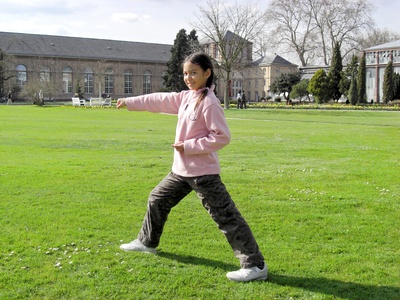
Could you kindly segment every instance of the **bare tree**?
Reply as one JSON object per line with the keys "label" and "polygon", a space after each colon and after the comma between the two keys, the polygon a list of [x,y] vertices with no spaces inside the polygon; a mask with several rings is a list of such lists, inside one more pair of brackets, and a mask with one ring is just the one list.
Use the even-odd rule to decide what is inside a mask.
{"label": "bare tree", "polygon": [[11,45],[10,44],[4,52],[1,48],[0,51],[0,97],[2,97],[8,91],[5,91],[5,85],[8,80],[15,77],[15,73],[9,73],[11,72],[7,69],[9,65],[12,65],[14,59],[12,55],[7,55],[6,52]]}
{"label": "bare tree", "polygon": [[329,44],[326,30],[326,26],[325,21],[326,21],[325,16],[329,14],[329,9],[326,5],[322,5],[324,0],[305,0],[305,5],[308,7],[307,10],[309,9],[313,24],[315,24],[319,37],[314,37],[321,42],[320,52],[321,50],[324,64],[328,66],[327,42],[329,46]]}
{"label": "bare tree", "polygon": [[218,48],[218,55],[214,58],[222,71],[221,75],[225,84],[224,101],[225,110],[229,108],[229,87],[228,83],[232,72],[238,69],[242,66],[252,62],[252,43],[256,38],[262,34],[264,29],[265,13],[259,9],[257,3],[250,0],[243,4],[236,3],[232,6],[227,3],[219,0],[207,0],[205,6],[198,6],[198,11],[195,15],[195,21],[189,23],[207,40]]}
{"label": "bare tree", "polygon": [[255,38],[253,46],[253,53],[255,56],[256,57],[263,57],[267,56],[270,49],[272,48],[270,42],[271,37],[270,36],[268,32],[264,31],[263,33]]}
{"label": "bare tree", "polygon": [[[270,26],[272,40],[270,41],[277,47],[283,47],[282,51],[294,52],[296,53],[302,65],[305,66],[314,58],[317,47],[317,44],[315,43],[317,26],[313,23],[313,16],[308,5],[308,0],[290,0],[284,1],[278,0],[274,0],[269,4],[267,16],[267,21]],[[310,0],[311,3],[315,1]]]}
{"label": "bare tree", "polygon": [[361,0],[337,0],[333,1],[327,0],[322,0],[321,5],[325,7],[323,16],[325,21],[326,28],[329,35],[330,45],[325,51],[324,62],[328,63],[336,43],[338,43],[342,52],[342,56],[345,57],[352,52],[358,47],[358,38],[361,32],[368,30],[374,26],[374,22],[371,16],[373,8],[371,1]]}
{"label": "bare tree", "polygon": [[34,104],[41,106],[44,105],[44,98],[46,97],[50,100],[56,94],[60,91],[59,81],[55,78],[56,74],[50,70],[57,70],[58,64],[56,60],[44,58],[45,57],[37,57],[37,59],[33,61],[30,67],[30,79],[24,87],[20,94],[22,96],[32,100]]}
{"label": "bare tree", "polygon": [[274,31],[274,36],[289,49],[297,54],[303,66],[313,59],[319,58],[325,65],[329,65],[335,43],[339,43],[344,58],[358,47],[359,36],[365,31],[368,30],[374,26],[374,22],[371,16],[374,6],[370,0],[291,0],[285,1],[273,0],[268,7],[268,15]]}
{"label": "bare tree", "polygon": [[400,39],[400,33],[395,31],[390,30],[386,28],[385,29],[373,28],[373,29],[366,33],[366,35],[360,38],[358,42],[359,44],[359,50],[365,49],[371,47]]}

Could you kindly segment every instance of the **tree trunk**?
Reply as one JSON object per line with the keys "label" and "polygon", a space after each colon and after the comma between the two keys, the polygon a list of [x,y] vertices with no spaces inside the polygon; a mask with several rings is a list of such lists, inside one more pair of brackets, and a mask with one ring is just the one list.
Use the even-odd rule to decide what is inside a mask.
{"label": "tree trunk", "polygon": [[224,95],[224,109],[229,109],[229,105],[230,101],[229,96],[229,89],[230,71],[227,71],[225,86]]}

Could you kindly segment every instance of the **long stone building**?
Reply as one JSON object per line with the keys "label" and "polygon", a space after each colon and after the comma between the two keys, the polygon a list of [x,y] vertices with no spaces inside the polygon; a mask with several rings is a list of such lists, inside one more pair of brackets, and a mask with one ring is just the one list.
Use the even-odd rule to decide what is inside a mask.
{"label": "long stone building", "polygon": [[[12,78],[4,82],[3,94],[12,91],[14,99],[22,98],[21,91],[31,85],[38,87],[42,90],[44,99],[69,100],[78,92],[83,93],[83,98],[98,97],[103,93],[109,94],[112,98],[125,97],[156,92],[163,89],[163,76],[166,70],[166,65],[170,58],[172,45],[97,39],[18,33],[0,32],[0,49],[5,55],[3,63],[6,77],[13,76]],[[253,60],[251,42],[246,54],[247,60],[245,67],[239,71],[235,71],[229,84],[229,96],[234,99],[238,90],[245,90],[248,101],[257,101],[270,95],[270,86],[276,77],[283,73],[294,72],[298,70],[297,66],[287,61],[278,55],[274,55]],[[218,61],[218,56],[215,45],[203,44],[204,50]],[[217,84],[217,95],[222,99],[224,92],[224,83],[220,81]]]}
{"label": "long stone building", "polygon": [[[6,73],[10,75],[15,74],[15,79],[6,81],[4,90],[12,90],[15,96],[30,82],[48,82],[50,87],[44,92],[44,97],[56,99],[70,99],[76,92],[79,87],[84,94],[84,98],[97,97],[104,92],[114,98],[156,92],[162,88],[162,77],[166,69],[166,63],[171,57],[171,45],[132,42],[109,40],[56,36],[0,32],[0,49],[9,56],[6,60]],[[52,87],[50,83],[55,83]]]}
{"label": "long stone building", "polygon": [[363,51],[366,59],[366,89],[367,97],[368,101],[372,101],[376,103],[382,102],[383,94],[383,89],[384,73],[387,65],[390,60],[393,64],[393,71],[396,73],[400,73],[400,40],[397,40],[368,48]]}

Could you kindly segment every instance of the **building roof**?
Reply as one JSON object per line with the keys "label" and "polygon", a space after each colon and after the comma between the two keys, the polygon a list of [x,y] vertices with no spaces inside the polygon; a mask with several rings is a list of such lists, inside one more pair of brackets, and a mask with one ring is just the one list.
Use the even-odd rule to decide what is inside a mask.
{"label": "building roof", "polygon": [[[328,65],[309,65],[307,66],[303,66],[299,67],[299,71],[301,72],[301,78],[304,79],[309,79],[309,81],[318,70],[322,69],[327,73],[329,72],[330,68],[330,66]],[[345,67],[346,66],[343,66],[343,70]]]}
{"label": "building roof", "polygon": [[[236,34],[229,30],[227,30],[223,38],[226,42],[233,41],[239,41],[245,43],[252,44],[254,44],[249,41]],[[199,40],[200,44],[215,44],[215,41],[209,37],[205,36],[206,37],[203,37]]]}
{"label": "building roof", "polygon": [[252,43],[238,35],[229,30],[228,29],[224,37],[224,40],[229,41],[240,41],[240,42],[252,44]]}
{"label": "building roof", "polygon": [[170,58],[172,45],[149,43],[96,39],[45,35],[18,33],[0,32],[0,49],[6,53],[17,56],[33,56],[77,58],[111,60],[134,61],[157,63],[166,63]]}
{"label": "building roof", "polygon": [[292,66],[298,66],[294,64],[293,64],[282,57],[276,54],[272,55],[269,55],[262,57],[257,60],[254,61],[254,65],[263,66],[277,65]]}
{"label": "building roof", "polygon": [[365,51],[378,50],[391,49],[396,48],[400,48],[400,40],[395,40],[397,41],[393,41],[379,45],[367,48],[368,49],[364,49]]}

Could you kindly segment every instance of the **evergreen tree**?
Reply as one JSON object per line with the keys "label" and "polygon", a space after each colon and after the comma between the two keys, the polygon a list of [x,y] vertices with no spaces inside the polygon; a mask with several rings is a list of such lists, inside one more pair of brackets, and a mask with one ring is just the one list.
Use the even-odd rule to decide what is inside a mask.
{"label": "evergreen tree", "polygon": [[358,58],[357,56],[353,54],[352,57],[351,61],[344,72],[342,72],[342,78],[340,84],[341,93],[348,97],[350,93],[350,88],[352,77],[356,74],[358,74]]}
{"label": "evergreen tree", "polygon": [[339,42],[336,42],[333,52],[331,66],[328,75],[329,81],[329,85],[331,93],[333,100],[337,101],[341,96],[340,86],[340,82],[342,77],[342,71],[343,67],[342,62],[342,58],[340,50],[340,46]]}
{"label": "evergreen tree", "polygon": [[303,79],[298,83],[293,86],[289,96],[290,96],[291,99],[298,98],[300,98],[300,102],[304,97],[307,97],[308,100],[310,100],[309,97],[308,89],[309,79]]}
{"label": "evergreen tree", "polygon": [[311,79],[308,86],[308,91],[314,96],[316,103],[324,103],[328,102],[330,96],[329,87],[329,81],[328,77],[323,69],[319,69],[314,75]]}
{"label": "evergreen tree", "polygon": [[358,74],[359,63],[357,55],[353,54],[352,57],[350,64],[347,67],[345,73],[347,77],[351,79],[352,76]]}
{"label": "evergreen tree", "polygon": [[348,98],[350,102],[352,105],[356,105],[359,99],[358,98],[357,80],[357,78],[353,72],[352,78],[351,76],[351,81]]}
{"label": "evergreen tree", "polygon": [[400,74],[396,73],[394,73],[393,80],[393,87],[394,93],[393,99],[400,100]]}
{"label": "evergreen tree", "polygon": [[351,81],[350,77],[348,75],[347,77],[347,72],[342,72],[342,77],[340,83],[340,91],[342,94],[343,95],[347,97],[349,92]]}
{"label": "evergreen tree", "polygon": [[384,75],[383,90],[383,102],[386,103],[387,103],[393,99],[393,64],[390,60],[386,67]]}
{"label": "evergreen tree", "polygon": [[359,99],[358,100],[358,95],[357,82],[359,65],[358,62],[358,58],[354,53],[350,64],[346,70],[347,75],[350,79],[350,84],[348,92],[348,99],[352,105],[356,105]]}
{"label": "evergreen tree", "polygon": [[189,52],[188,54],[196,52],[201,50],[200,44],[197,35],[196,30],[192,30],[189,34],[188,36],[189,48],[190,46]]}
{"label": "evergreen tree", "polygon": [[358,66],[357,82],[358,103],[365,103],[367,102],[366,89],[366,62],[365,55],[363,55],[360,61],[359,68]]}
{"label": "evergreen tree", "polygon": [[196,34],[197,33],[193,30],[188,37],[185,29],[181,29],[176,36],[173,47],[171,49],[171,57],[167,64],[167,69],[166,73],[163,78],[165,88],[169,91],[173,91],[178,92],[188,89],[183,79],[182,66],[183,61],[186,56],[193,52],[198,50],[199,43]]}
{"label": "evergreen tree", "polygon": [[292,90],[293,86],[300,82],[301,78],[301,74],[298,72],[294,72],[296,73],[284,73],[282,74],[277,78],[275,80],[271,85],[271,91],[276,94],[281,94],[282,92],[287,102],[289,101],[289,96]]}

